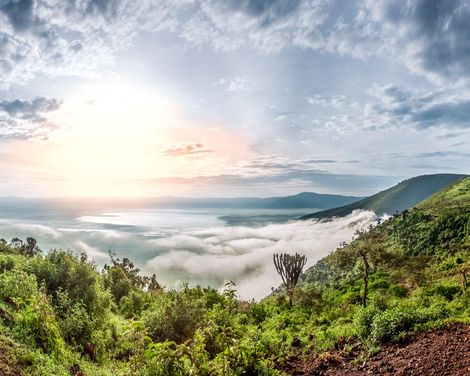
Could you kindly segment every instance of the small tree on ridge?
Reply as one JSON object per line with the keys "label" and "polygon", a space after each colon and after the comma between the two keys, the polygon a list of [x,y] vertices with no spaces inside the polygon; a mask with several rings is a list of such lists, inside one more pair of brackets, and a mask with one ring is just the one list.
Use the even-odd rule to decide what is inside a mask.
{"label": "small tree on ridge", "polygon": [[297,252],[294,256],[283,252],[283,254],[274,254],[273,257],[274,264],[278,273],[281,277],[283,282],[287,290],[287,293],[289,297],[289,305],[292,305],[292,292],[293,288],[297,285],[299,278],[306,263],[307,259],[305,255],[300,256]]}

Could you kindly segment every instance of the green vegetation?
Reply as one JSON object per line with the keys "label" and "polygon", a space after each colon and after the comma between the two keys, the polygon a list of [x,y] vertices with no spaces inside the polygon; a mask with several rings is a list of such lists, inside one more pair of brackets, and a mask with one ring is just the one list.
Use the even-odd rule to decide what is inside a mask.
{"label": "green vegetation", "polygon": [[310,192],[303,192],[295,195],[269,199],[271,201],[263,208],[268,209],[299,209],[306,208],[327,209],[350,204],[361,199],[362,197],[321,194]]}
{"label": "green vegetation", "polygon": [[352,213],[355,210],[359,209],[372,211],[379,215],[388,214],[393,214],[413,207],[420,202],[449,185],[465,178],[467,175],[451,174],[434,174],[432,175],[423,175],[406,180],[388,189],[371,196],[347,205],[321,211],[301,217],[300,219],[321,219],[335,217],[342,217]]}
{"label": "green vegetation", "polygon": [[470,177],[445,189],[412,209],[396,215],[366,232],[358,233],[356,241],[346,244],[305,272],[291,292],[292,305],[280,289],[260,302],[246,302],[236,298],[236,286],[230,282],[222,292],[209,288],[182,286],[178,291],[162,289],[155,277],[142,277],[129,259],[120,260],[111,255],[111,263],[100,271],[86,256],[56,249],[42,255],[33,241],[0,242],[0,367],[6,375],[248,375],[283,375],[285,361],[294,353],[312,357],[336,348],[366,356],[387,343],[401,341],[412,333],[455,321],[470,322],[470,290],[468,284],[470,245]]}

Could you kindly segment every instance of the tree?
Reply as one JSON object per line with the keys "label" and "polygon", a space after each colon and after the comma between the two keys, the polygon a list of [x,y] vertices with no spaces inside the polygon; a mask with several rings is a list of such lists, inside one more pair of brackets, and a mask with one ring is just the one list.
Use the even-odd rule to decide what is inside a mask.
{"label": "tree", "polygon": [[468,284],[468,273],[470,273],[470,260],[468,260],[468,255],[467,253],[467,258],[462,254],[457,257],[455,263],[457,267],[457,271],[460,276],[462,289],[465,292],[467,288]]}
{"label": "tree", "polygon": [[12,239],[10,245],[14,248],[19,249],[23,247],[24,243],[22,240],[16,237]]}
{"label": "tree", "polygon": [[273,257],[274,264],[278,273],[281,277],[284,284],[287,290],[287,293],[289,297],[289,305],[292,305],[292,292],[293,288],[297,285],[299,278],[306,263],[307,259],[305,255],[300,256],[297,252],[294,256],[283,252],[283,254],[274,254]]}
{"label": "tree", "polygon": [[29,256],[33,256],[40,253],[41,251],[37,245],[37,241],[36,239],[31,237],[27,237],[26,242],[27,244],[24,246],[25,250]]}
{"label": "tree", "polygon": [[369,278],[372,266],[380,263],[384,261],[388,258],[391,260],[389,254],[384,252],[382,245],[382,238],[379,230],[370,226],[368,232],[359,230],[355,232],[355,239],[351,244],[337,250],[337,251],[332,257],[333,263],[340,268],[344,268],[348,266],[355,265],[358,260],[361,261],[363,272],[363,276],[362,276],[364,284],[361,300],[363,307],[367,306],[368,293],[369,287]]}
{"label": "tree", "polygon": [[104,265],[104,270],[105,274],[104,277],[105,287],[109,288],[117,303],[119,304],[122,298],[130,293],[134,288],[146,291],[153,291],[160,290],[161,287],[156,278],[155,273],[151,276],[143,276],[139,275],[140,269],[134,266],[134,265],[128,258],[118,259],[113,253],[109,252],[112,265]]}

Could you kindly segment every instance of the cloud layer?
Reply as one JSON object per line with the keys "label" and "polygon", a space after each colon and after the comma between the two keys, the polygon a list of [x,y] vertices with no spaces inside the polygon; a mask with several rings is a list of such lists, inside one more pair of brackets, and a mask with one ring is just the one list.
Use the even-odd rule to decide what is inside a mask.
{"label": "cloud layer", "polygon": [[153,245],[159,254],[145,263],[144,268],[150,272],[154,271],[173,283],[186,280],[193,282],[207,281],[214,286],[221,287],[227,282],[231,280],[237,284],[239,294],[246,299],[261,298],[267,294],[272,287],[276,287],[281,283],[272,263],[273,254],[285,252],[292,253],[296,252],[307,255],[308,259],[307,267],[311,265],[337,247],[343,241],[350,241],[356,229],[364,229],[377,219],[372,212],[355,212],[347,217],[323,223],[309,222],[294,222],[286,224],[273,224],[258,228],[240,227],[223,227],[189,232],[153,241]]}
{"label": "cloud layer", "polygon": [[[470,42],[462,36],[469,34],[470,4],[465,0],[406,1],[398,3],[392,0],[368,1],[350,1],[346,7],[342,1],[326,0],[214,1],[171,1],[89,0],[77,2],[67,2],[56,0],[1,0],[0,5],[0,68],[3,86],[25,81],[39,73],[50,75],[94,75],[98,67],[112,63],[117,53],[131,46],[140,31],[155,32],[164,30],[172,33],[193,46],[210,46],[218,50],[232,50],[248,47],[266,53],[272,54],[293,46],[364,59],[376,55],[388,58],[402,56],[399,60],[412,71],[434,80],[468,77],[470,62]],[[229,85],[235,91],[245,85],[238,80]]]}
{"label": "cloud layer", "polygon": [[[69,222],[64,219],[53,223],[44,218],[41,225],[8,219],[0,220],[0,230],[3,237],[20,237],[32,236],[38,239],[39,245],[44,248],[59,247],[85,253],[101,265],[108,261],[107,250],[114,252],[120,257],[129,257],[146,273],[156,273],[160,282],[170,288],[179,287],[181,283],[186,282],[222,288],[226,282],[232,280],[237,284],[239,295],[246,299],[261,298],[267,295],[272,287],[276,287],[281,283],[272,263],[273,254],[282,252],[306,254],[308,258],[307,268],[338,246],[341,242],[350,240],[356,229],[363,229],[376,221],[376,216],[371,212],[355,212],[347,217],[327,222],[298,221],[280,224],[270,224],[259,227],[233,226],[200,227],[199,229],[183,228],[168,228],[171,218],[165,222],[167,226],[157,228],[107,224],[107,219],[102,216],[103,224],[87,222]],[[149,219],[136,212],[137,218],[144,222]],[[184,220],[185,212],[176,217]]]}
{"label": "cloud layer", "polygon": [[0,89],[15,83],[23,83],[39,74],[52,75],[70,75],[93,76],[98,68],[112,63],[117,52],[129,47],[139,31],[164,29],[170,27],[174,17],[170,15],[179,2],[154,1],[102,0],[68,1],[56,0],[1,0],[0,5],[0,74],[2,78]]}

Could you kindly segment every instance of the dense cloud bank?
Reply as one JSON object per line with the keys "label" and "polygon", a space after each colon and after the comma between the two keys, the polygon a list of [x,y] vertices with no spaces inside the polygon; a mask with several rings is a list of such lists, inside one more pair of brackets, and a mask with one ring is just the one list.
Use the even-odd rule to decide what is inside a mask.
{"label": "dense cloud bank", "polygon": [[281,283],[272,262],[273,254],[280,252],[299,253],[307,255],[308,259],[307,267],[312,265],[337,247],[341,242],[350,240],[356,230],[366,228],[377,219],[373,212],[358,211],[346,217],[327,222],[297,221],[280,224],[271,224],[259,227],[225,226],[188,230],[173,230],[168,233],[159,234],[158,238],[147,228],[128,226],[109,228],[72,228],[68,226],[46,226],[0,223],[2,234],[7,232],[24,236],[34,236],[39,240],[39,244],[59,244],[63,247],[86,253],[100,265],[107,261],[107,250],[111,250],[121,257],[129,257],[146,273],[156,273],[159,280],[169,288],[177,287],[184,283],[207,285],[222,288],[227,281],[235,281],[241,297],[248,299],[254,298],[258,299],[268,294],[272,287],[276,287]]}
{"label": "dense cloud bank", "polygon": [[356,212],[348,216],[328,222],[297,221],[285,224],[272,224],[259,228],[237,227],[221,227],[195,231],[182,235],[177,235],[153,241],[159,255],[145,262],[145,270],[154,271],[172,281],[179,276],[184,280],[183,276],[194,281],[207,281],[218,287],[231,280],[237,283],[239,294],[245,298],[260,298],[267,294],[272,287],[278,287],[280,280],[273,265],[272,258],[274,253],[284,252],[305,254],[308,258],[307,268],[333,250],[343,241],[349,241],[356,229],[367,227],[377,219],[372,212]]}

